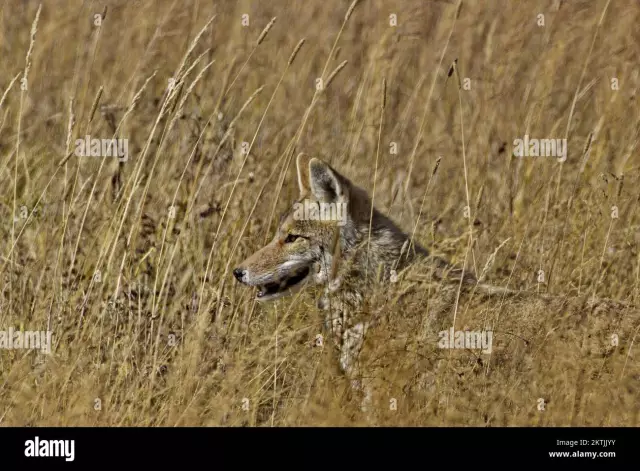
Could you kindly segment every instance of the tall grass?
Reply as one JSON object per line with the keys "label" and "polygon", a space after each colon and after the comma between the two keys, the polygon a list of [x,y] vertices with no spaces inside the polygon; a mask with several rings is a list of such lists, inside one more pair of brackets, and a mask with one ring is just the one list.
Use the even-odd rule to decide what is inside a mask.
{"label": "tall grass", "polygon": [[[146,0],[94,2],[6,1],[0,8],[0,212],[3,247],[0,253],[0,329],[52,330],[54,343],[52,354],[0,349],[0,424],[15,425],[639,425],[638,350],[640,291],[640,161],[638,157],[640,7],[636,1],[414,2],[373,0],[314,2],[170,2]],[[375,206],[393,218],[417,241],[495,285],[539,294],[521,299],[498,295],[487,299],[459,296],[458,290],[427,280],[428,266],[419,264],[400,274],[398,281],[370,292],[364,309],[382,320],[368,338],[363,358],[375,380],[374,407],[368,416],[338,368],[332,343],[316,341],[323,319],[315,306],[318,289],[311,288],[271,304],[257,304],[254,291],[234,283],[229,270],[273,235],[280,214],[297,194],[294,156],[301,152],[324,159],[375,196]],[[494,330],[493,353],[437,348],[438,330],[454,328]],[[524,137],[568,139],[568,158],[563,164],[550,157],[513,157],[513,140]],[[78,157],[74,141],[86,137],[129,139],[129,159]]]}

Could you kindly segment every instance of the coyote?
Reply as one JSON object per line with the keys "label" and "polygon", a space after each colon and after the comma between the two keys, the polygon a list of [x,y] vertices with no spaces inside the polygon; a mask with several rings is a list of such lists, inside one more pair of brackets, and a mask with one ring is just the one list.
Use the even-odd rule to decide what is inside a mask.
{"label": "coyote", "polygon": [[257,301],[272,300],[295,292],[308,283],[324,285],[324,293],[318,301],[318,308],[326,311],[325,324],[339,350],[340,369],[351,379],[354,386],[358,387],[356,360],[362,345],[365,332],[372,324],[373,319],[361,319],[356,315],[363,302],[365,289],[375,280],[384,282],[418,258],[426,258],[431,261],[432,273],[438,279],[457,281],[467,287],[477,284],[474,275],[451,265],[439,257],[432,257],[426,249],[414,241],[393,222],[373,207],[366,191],[357,186],[322,160],[300,154],[297,158],[297,172],[300,197],[282,217],[275,236],[271,242],[241,263],[233,272],[236,279],[243,284],[257,288]]}
{"label": "coyote", "polygon": [[[321,159],[297,156],[297,173],[300,196],[283,216],[273,240],[241,263],[233,272],[239,282],[257,289],[257,300],[264,301],[280,298],[311,284],[321,287],[317,307],[325,312],[324,325],[337,351],[339,367],[350,382],[351,387],[361,398],[361,409],[371,418],[374,390],[385,387],[385,372],[377,369],[379,364],[363,355],[365,335],[373,325],[385,325],[385,329],[403,334],[407,328],[416,333],[415,338],[428,338],[439,331],[456,326],[456,312],[459,325],[470,323],[481,326],[500,326],[492,360],[485,360],[501,370],[491,377],[498,385],[514,371],[503,365],[537,365],[517,371],[527,378],[556,359],[558,346],[581,354],[587,362],[595,355],[611,355],[611,347],[598,342],[615,334],[621,338],[634,339],[640,312],[627,302],[596,298],[595,294],[573,297],[507,289],[482,283],[484,272],[478,277],[432,254],[402,231],[388,218],[374,208],[368,194]],[[421,319],[404,319],[401,312],[394,312],[394,319],[384,317],[385,310],[369,304],[369,293],[385,291],[384,284],[400,276],[411,285],[410,274],[436,286],[437,295],[430,296]],[[416,388],[433,391],[436,372],[448,368],[435,347],[425,347],[431,354],[422,368]],[[461,353],[457,369],[477,373],[478,358],[466,359]],[[627,364],[625,355],[619,355],[618,372],[622,375]],[[465,313],[481,312],[482,319],[473,319]],[[394,351],[394,345],[379,345],[380,350]],[[602,371],[602,364],[593,360],[598,376]],[[380,338],[381,332],[370,331],[370,339]],[[498,295],[500,302],[490,302],[493,295]],[[594,339],[585,350],[585,339]],[[539,354],[543,347],[547,349],[546,356]],[[465,308],[458,310],[459,302],[464,302]],[[527,348],[537,340],[535,349]],[[507,297],[510,304],[502,304]]]}

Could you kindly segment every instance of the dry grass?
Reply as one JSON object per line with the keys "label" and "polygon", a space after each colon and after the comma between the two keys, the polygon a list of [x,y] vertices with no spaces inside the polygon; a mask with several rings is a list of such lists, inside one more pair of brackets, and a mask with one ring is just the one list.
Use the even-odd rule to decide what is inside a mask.
{"label": "dry grass", "polygon": [[[611,302],[590,307],[589,300],[602,297],[640,305],[640,189],[639,128],[640,3],[632,0],[464,2],[459,12],[453,0],[421,2],[362,0],[344,21],[350,2],[248,1],[44,1],[33,38],[37,2],[12,0],[0,5],[0,166],[2,231],[0,326],[53,331],[54,349],[50,356],[17,350],[0,351],[0,424],[13,425],[639,425],[638,310]],[[313,347],[323,316],[315,309],[315,290],[268,305],[256,305],[253,292],[234,283],[231,268],[271,237],[279,214],[296,194],[294,155],[300,151],[323,158],[371,192],[375,184],[376,206],[432,250],[485,275],[486,282],[558,297],[460,299],[455,314],[455,328],[495,330],[493,354],[438,349],[428,315],[437,305],[451,306],[451,292],[421,281],[420,265],[370,296],[367,308],[386,321],[373,331],[364,354],[378,385],[369,419],[338,369],[332,346]],[[552,158],[513,158],[513,140],[524,136],[568,139],[568,159],[562,166]],[[72,156],[75,140],[84,136],[129,139],[129,161]],[[453,308],[441,318],[443,329],[452,325]],[[93,19],[106,8],[106,16],[98,28]],[[455,58],[459,74],[446,75]],[[330,85],[316,92],[317,77]],[[388,24],[391,13],[397,14],[397,27]],[[610,218],[614,204],[620,217]]]}

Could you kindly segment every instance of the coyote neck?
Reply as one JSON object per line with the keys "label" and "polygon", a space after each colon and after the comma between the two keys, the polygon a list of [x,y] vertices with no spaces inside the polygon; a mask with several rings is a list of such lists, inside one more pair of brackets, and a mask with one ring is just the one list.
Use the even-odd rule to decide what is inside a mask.
{"label": "coyote neck", "polygon": [[364,191],[358,188],[350,197],[351,216],[346,225],[341,228],[341,239],[342,245],[341,258],[351,259],[358,268],[376,269],[381,265],[387,270],[401,268],[417,257],[428,255],[428,251],[414,241],[410,251],[409,244],[411,237],[405,233],[389,218],[376,209],[371,214],[371,201]]}

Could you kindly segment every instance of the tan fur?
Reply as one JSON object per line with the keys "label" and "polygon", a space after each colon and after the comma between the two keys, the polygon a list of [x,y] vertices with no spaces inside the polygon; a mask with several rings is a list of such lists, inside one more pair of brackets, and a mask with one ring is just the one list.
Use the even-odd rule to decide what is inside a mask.
{"label": "tan fur", "polygon": [[[317,305],[327,312],[325,325],[331,333],[340,352],[340,367],[357,384],[357,368],[355,364],[366,330],[371,324],[371,319],[363,319],[359,316],[367,288],[373,283],[384,282],[419,257],[426,260],[433,278],[459,281],[462,270],[454,268],[442,259],[430,256],[426,249],[413,241],[391,220],[374,208],[371,218],[371,200],[366,191],[358,187],[323,161],[300,154],[297,159],[298,180],[300,196],[289,211],[283,215],[273,240],[241,263],[233,272],[242,283],[259,288],[259,299],[271,299],[293,291],[289,285],[296,277],[309,271],[304,281],[292,287],[296,289],[308,282],[324,285],[326,290]],[[306,201],[314,203],[346,204],[346,220],[343,225],[334,220],[313,220],[297,218],[295,208]],[[464,273],[464,286],[476,285],[475,277],[469,273]]]}
{"label": "tan fur", "polygon": [[[367,336],[367,342],[375,342],[375,335],[366,335],[374,324],[392,330],[403,326],[425,338],[456,323],[452,317],[463,297],[465,305],[488,305],[487,300],[512,298],[512,304],[521,306],[521,311],[526,312],[529,306],[545,306],[550,310],[561,312],[567,309],[581,319],[589,312],[608,322],[611,313],[629,312],[626,306],[610,301],[592,298],[572,300],[562,296],[542,296],[479,283],[475,276],[432,255],[423,247],[415,243],[388,218],[374,209],[370,224],[371,201],[367,193],[320,159],[308,159],[302,154],[297,157],[298,181],[301,196],[283,217],[273,240],[241,263],[233,272],[238,280],[265,292],[264,300],[289,293],[309,282],[324,286],[324,291],[317,306],[326,312],[325,325],[337,347],[340,368],[349,378],[354,389],[364,394],[363,407],[370,403],[376,377],[384,377],[384,373],[373,375],[370,370],[373,362],[361,353]],[[435,283],[437,295],[430,299],[424,317],[419,324],[409,328],[404,324],[401,308],[394,313],[395,319],[377,319],[375,306],[367,306],[368,293],[379,292],[401,271],[418,277],[423,293],[429,283]],[[342,225],[333,220],[312,220],[296,218],[296,202],[346,203],[346,219]],[[459,322],[477,322],[466,318],[465,310],[458,313]],[[303,273],[308,275],[300,282],[290,287]],[[534,321],[527,318],[519,323],[523,325]],[[405,337],[405,333],[399,333],[399,338]]]}

